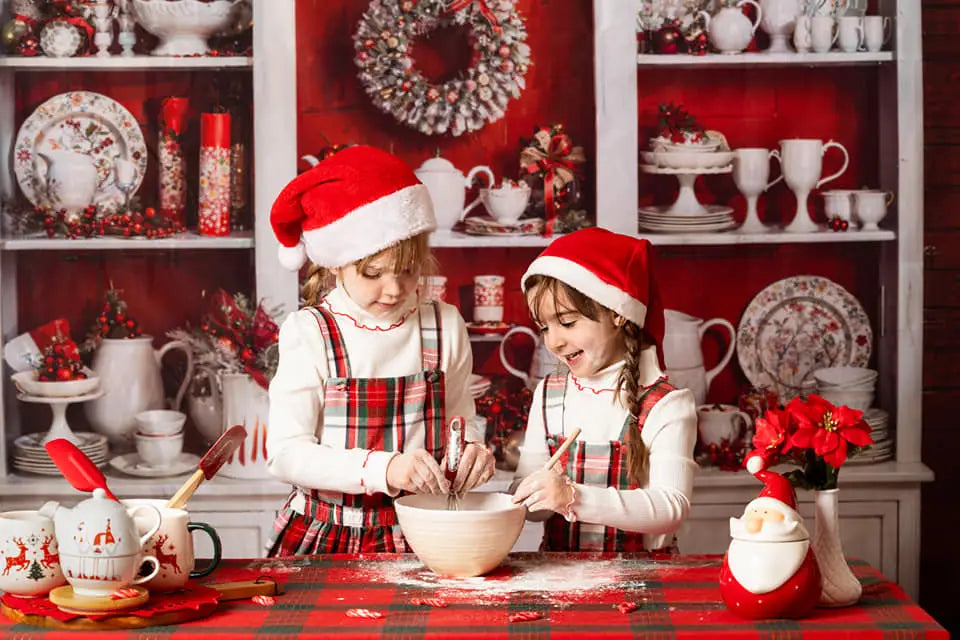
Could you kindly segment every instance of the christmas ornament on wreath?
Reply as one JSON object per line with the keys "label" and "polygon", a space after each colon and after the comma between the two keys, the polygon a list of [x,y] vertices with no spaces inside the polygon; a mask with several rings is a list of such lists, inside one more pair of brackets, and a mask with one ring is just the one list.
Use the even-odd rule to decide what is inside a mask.
{"label": "christmas ornament on wreath", "polygon": [[[455,136],[474,131],[503,117],[509,98],[517,98],[525,87],[524,76],[531,62],[525,26],[514,5],[514,0],[372,0],[359,24],[354,37],[355,60],[364,89],[379,109],[393,116],[400,122],[428,135],[449,133]],[[452,26],[467,26],[473,53],[471,65],[451,79],[438,84],[430,83],[417,67],[411,55],[413,41],[435,30]]]}

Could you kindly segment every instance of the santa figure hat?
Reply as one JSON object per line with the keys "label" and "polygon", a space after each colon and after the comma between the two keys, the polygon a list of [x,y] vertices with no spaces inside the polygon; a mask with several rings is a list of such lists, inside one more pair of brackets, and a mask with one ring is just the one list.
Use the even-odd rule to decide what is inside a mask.
{"label": "santa figure hat", "polygon": [[522,278],[522,288],[526,294],[528,278],[535,275],[552,277],[574,288],[600,304],[643,328],[648,340],[656,344],[659,360],[663,363],[661,348],[664,329],[664,317],[663,308],[655,281],[652,246],[648,241],[612,232],[601,228],[591,227],[557,238],[532,262]]}
{"label": "santa figure hat", "polygon": [[429,193],[406,163],[389,153],[367,146],[353,146],[330,156],[290,182],[278,196],[271,210],[271,225],[280,244],[279,259],[284,268],[297,270],[307,257],[315,264],[326,267],[340,267],[377,253],[403,240],[436,229],[436,223]]}
{"label": "santa figure hat", "polygon": [[764,484],[763,488],[755,499],[749,503],[748,508],[756,507],[773,509],[782,513],[791,521],[795,521],[801,523],[789,539],[794,540],[806,539],[809,537],[802,523],[803,519],[797,510],[797,503],[795,491],[791,483],[784,475],[767,469],[771,459],[762,453],[758,452],[753,452],[746,457],[745,464],[746,469]]}

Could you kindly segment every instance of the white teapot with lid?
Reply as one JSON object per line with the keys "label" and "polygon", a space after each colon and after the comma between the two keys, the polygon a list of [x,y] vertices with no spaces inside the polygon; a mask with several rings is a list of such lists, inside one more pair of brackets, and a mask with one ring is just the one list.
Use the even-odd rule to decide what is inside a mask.
{"label": "white teapot with lid", "polygon": [[[91,498],[84,500],[71,509],[62,506],[44,505],[40,512],[47,512],[53,508],[54,527],[63,573],[77,595],[108,597],[117,589],[146,582],[154,577],[160,568],[156,556],[143,555],[143,546],[159,530],[162,515],[154,505],[144,504],[128,511],[124,505],[107,497],[103,488],[95,488]],[[142,510],[149,511],[152,524],[144,535],[139,535],[132,515]],[[153,569],[148,575],[137,577],[143,561],[153,565]]]}
{"label": "white teapot with lid", "polygon": [[427,188],[434,206],[438,230],[451,230],[479,200],[477,198],[465,207],[465,189],[471,186],[476,175],[482,172],[488,179],[488,187],[492,188],[496,180],[490,167],[480,165],[471,169],[466,176],[449,161],[438,155],[423,162],[415,172],[416,176]]}
{"label": "white teapot with lid", "polygon": [[[725,6],[712,16],[705,11],[700,11],[698,15],[703,16],[705,20],[710,44],[721,53],[729,54],[740,53],[749,45],[760,23],[762,16],[762,11],[759,5],[753,0],[741,0],[734,6]],[[745,4],[753,5],[756,9],[756,19],[752,22],[740,9]]]}

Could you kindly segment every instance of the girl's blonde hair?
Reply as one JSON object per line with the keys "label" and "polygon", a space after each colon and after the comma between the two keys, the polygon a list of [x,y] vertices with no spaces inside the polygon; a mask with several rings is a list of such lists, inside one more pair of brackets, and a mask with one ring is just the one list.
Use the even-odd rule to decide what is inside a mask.
{"label": "girl's blonde hair", "polygon": [[[621,329],[626,350],[625,363],[618,375],[615,397],[625,405],[633,418],[627,436],[627,457],[628,477],[635,484],[645,484],[649,465],[649,453],[641,437],[638,417],[641,411],[643,386],[640,377],[640,358],[643,347],[642,328],[630,320],[624,319]],[[528,304],[533,320],[542,325],[539,310],[545,301],[554,305],[555,310],[559,315],[558,300],[561,295],[565,297],[576,311],[594,321],[600,321],[604,314],[610,314],[611,319],[618,318],[617,314],[571,286],[553,277],[541,275],[532,275],[524,282],[528,295]]]}
{"label": "girl's blonde hair", "polygon": [[[425,232],[409,238],[369,256],[357,260],[352,263],[358,271],[362,271],[372,262],[385,256],[389,257],[391,270],[396,274],[408,269],[420,269],[421,275],[430,275],[436,270],[436,261],[429,247],[429,233]],[[315,306],[336,284],[336,276],[332,270],[310,262],[300,291],[305,306]]]}

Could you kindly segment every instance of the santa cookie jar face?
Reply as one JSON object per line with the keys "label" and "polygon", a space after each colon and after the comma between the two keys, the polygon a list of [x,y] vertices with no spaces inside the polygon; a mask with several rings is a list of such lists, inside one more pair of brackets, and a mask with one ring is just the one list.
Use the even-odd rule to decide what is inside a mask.
{"label": "santa cookie jar face", "polygon": [[730,523],[732,541],[723,562],[720,575],[720,591],[727,608],[736,615],[749,619],[801,618],[807,616],[818,602],[821,588],[821,575],[809,541],[809,535],[797,510],[794,489],[783,475],[763,469],[763,464],[750,457],[747,468],[766,485],[757,498],[749,503],[740,518],[731,518]]}

